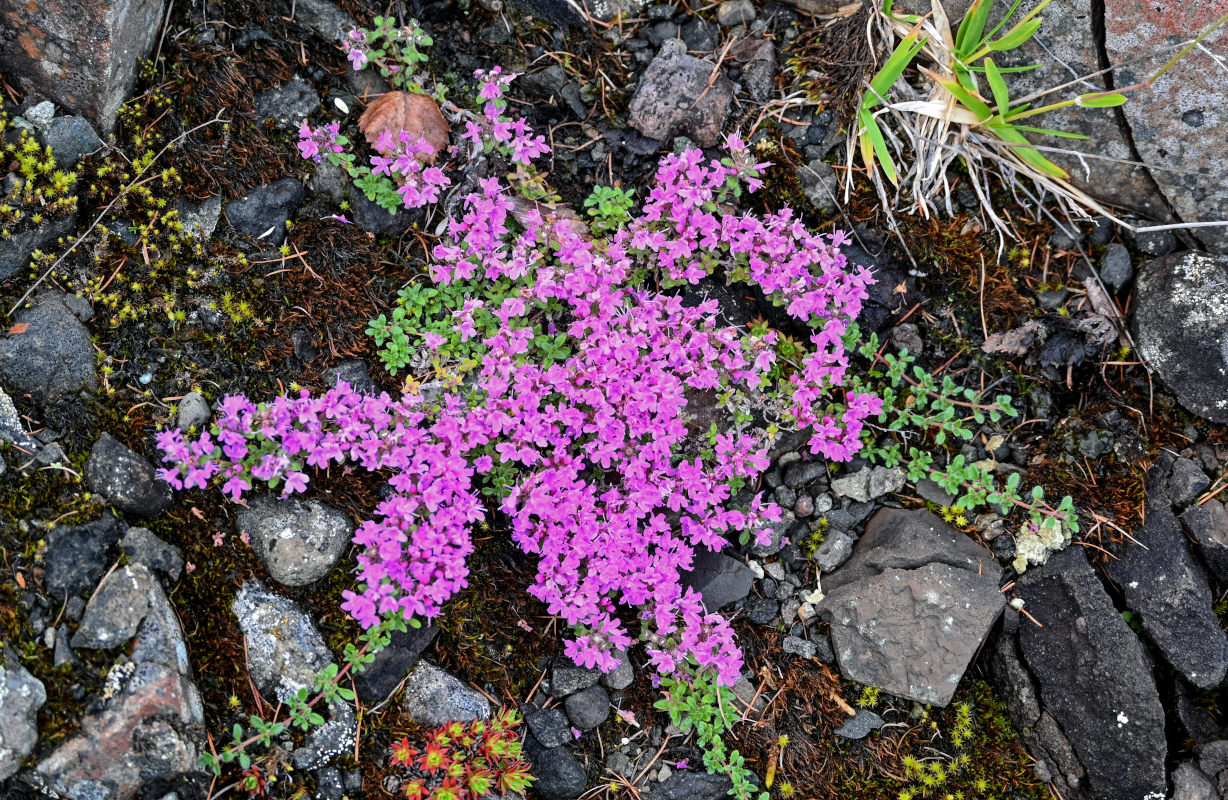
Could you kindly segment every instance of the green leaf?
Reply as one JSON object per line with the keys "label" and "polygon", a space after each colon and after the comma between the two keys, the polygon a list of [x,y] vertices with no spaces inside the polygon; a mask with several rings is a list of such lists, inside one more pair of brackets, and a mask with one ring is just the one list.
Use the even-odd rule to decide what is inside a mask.
{"label": "green leaf", "polygon": [[1001,52],[1014,49],[1020,46],[1032,38],[1043,23],[1043,19],[1039,17],[1022,22],[998,40],[988,43],[987,48],[991,51]]}
{"label": "green leaf", "polygon": [[1000,71],[992,58],[985,58],[986,76],[997,106],[999,115],[1005,117],[1009,111],[1009,91]]}
{"label": "green leaf", "polygon": [[901,75],[927,41],[929,37],[919,37],[919,31],[915,30],[904,37],[880,70],[871,81],[862,101],[861,110],[873,109],[880,104],[890,88]]}
{"label": "green leaf", "polygon": [[989,119],[994,114],[989,106],[982,100],[972,95],[962,86],[958,82],[940,77],[936,80],[962,104],[982,121]]}
{"label": "green leaf", "polygon": [[1045,174],[1062,179],[1069,178],[1068,173],[1032,147],[1030,142],[1012,125],[1008,123],[990,123],[986,125],[1001,139],[1007,143],[1024,146],[1013,148],[1019,157]]}
{"label": "green leaf", "polygon": [[979,46],[987,23],[993,0],[975,0],[966,13],[958,28],[955,43],[955,54],[959,55],[971,52]]}
{"label": "green leaf", "polygon": [[868,139],[873,152],[881,164],[884,173],[894,186],[898,182],[897,173],[886,144],[885,139],[872,114],[867,110],[863,109],[859,114],[859,118],[863,125],[862,154],[867,167],[872,169],[874,157],[867,158],[867,148],[865,143]]}
{"label": "green leaf", "polygon": [[1092,93],[1079,96],[1076,100],[1076,105],[1089,108],[1108,108],[1120,106],[1126,103],[1128,99],[1125,94],[1117,93]]}

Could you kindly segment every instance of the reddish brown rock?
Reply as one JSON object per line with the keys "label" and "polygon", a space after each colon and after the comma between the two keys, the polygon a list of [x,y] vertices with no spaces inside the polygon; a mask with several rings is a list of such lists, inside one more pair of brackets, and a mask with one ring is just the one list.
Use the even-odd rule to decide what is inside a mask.
{"label": "reddish brown rock", "polygon": [[[1123,108],[1136,148],[1178,216],[1186,222],[1228,220],[1228,156],[1223,148],[1228,122],[1228,60],[1223,59],[1228,43],[1228,29],[1220,28],[1203,41],[1203,48],[1191,51],[1149,89],[1133,92],[1130,100]],[[1191,40],[1228,11],[1228,0],[1146,0],[1105,0],[1106,51],[1111,63],[1124,65],[1116,73],[1116,86],[1127,86],[1147,79],[1177,53],[1179,44]],[[1206,227],[1191,231],[1202,243],[1218,253],[1228,252],[1228,227]],[[1219,54],[1218,65],[1211,54]]]}
{"label": "reddish brown rock", "polygon": [[4,64],[5,77],[25,92],[38,92],[73,111],[90,117],[106,135],[113,127],[116,113],[136,80],[138,60],[148,56],[155,43],[165,10],[165,0],[0,0],[0,63]]}

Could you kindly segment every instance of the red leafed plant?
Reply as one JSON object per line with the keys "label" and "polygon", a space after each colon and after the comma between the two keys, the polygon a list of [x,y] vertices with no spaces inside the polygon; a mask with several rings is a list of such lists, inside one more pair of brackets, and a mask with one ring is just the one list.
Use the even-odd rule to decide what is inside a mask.
{"label": "red leafed plant", "polygon": [[402,788],[408,800],[476,800],[492,792],[523,792],[533,780],[528,771],[528,765],[521,757],[521,744],[515,731],[521,720],[513,709],[500,709],[490,721],[449,722],[428,734],[425,742],[413,742],[406,736],[391,746],[389,765],[402,770]]}

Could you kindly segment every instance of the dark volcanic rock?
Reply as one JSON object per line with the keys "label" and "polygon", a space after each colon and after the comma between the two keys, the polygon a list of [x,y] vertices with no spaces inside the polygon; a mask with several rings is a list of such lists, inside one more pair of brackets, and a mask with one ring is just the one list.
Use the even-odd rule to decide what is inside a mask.
{"label": "dark volcanic rock", "polygon": [[24,92],[38,92],[96,121],[105,134],[111,131],[119,108],[136,82],[138,60],[147,57],[157,38],[166,8],[166,0],[40,0],[33,2],[0,4],[0,62],[4,62],[6,77]]}
{"label": "dark volcanic rock", "polygon": [[273,119],[278,127],[289,130],[297,129],[319,107],[320,99],[313,87],[297,78],[269,89],[256,96],[256,115],[259,120]]}
{"label": "dark volcanic rock", "polygon": [[135,636],[139,626],[150,610],[151,583],[155,580],[145,565],[135,564],[126,566],[109,574],[93,593],[86,607],[81,623],[70,642],[73,649],[109,649],[125,643]]}
{"label": "dark volcanic rock", "polygon": [[477,719],[488,719],[490,715],[489,703],[484,696],[444,670],[425,661],[419,661],[406,680],[404,707],[414,721],[421,725],[436,727],[451,721],[469,721]]}
{"label": "dark volcanic rock", "polygon": [[362,702],[373,705],[382,701],[396,688],[418,661],[422,653],[433,641],[438,632],[438,627],[429,624],[419,628],[408,628],[405,632],[392,632],[389,644],[375,655],[374,660],[361,672],[353,676],[357,696]]}
{"label": "dark volcanic rock", "polygon": [[574,693],[598,684],[602,675],[599,670],[578,665],[565,655],[556,656],[552,664],[550,694],[556,698],[564,698]]}
{"label": "dark volcanic rock", "polygon": [[166,574],[172,584],[178,581],[184,562],[179,548],[164,541],[147,529],[133,526],[124,536],[120,543],[121,548],[133,563],[143,564],[156,573]]}
{"label": "dark volcanic rock", "polygon": [[534,737],[545,747],[558,747],[566,744],[573,740],[568,717],[556,708],[541,708],[531,703],[525,705],[521,710],[528,728]]}
{"label": "dark volcanic rock", "polygon": [[56,526],[47,537],[46,571],[43,583],[55,602],[62,603],[67,599],[94,588],[105,571],[109,562],[108,551],[120,538],[124,530],[123,523],[113,515],[107,514],[97,520],[77,526]]}
{"label": "dark volcanic rock", "polygon": [[828,593],[817,609],[830,622],[832,645],[842,673],[850,679],[925,703],[943,706],[949,702],[965,670],[1004,607],[1005,601],[998,589],[1001,570],[987,552],[927,512],[882,509],[871,518],[848,563],[822,581]]}
{"label": "dark volcanic rock", "polygon": [[571,800],[581,795],[585,790],[587,783],[586,773],[582,765],[567,748],[562,746],[547,748],[530,736],[525,741],[525,754],[530,765],[530,772],[536,779],[533,787],[541,796],[550,800]]}
{"label": "dark volcanic rock", "polygon": [[629,108],[629,124],[645,136],[658,141],[666,141],[679,134],[686,134],[702,147],[711,147],[718,143],[722,123],[728,112],[734,89],[732,82],[722,73],[709,85],[715,67],[714,63],[686,54],[686,44],[678,38],[666,41],[643,75]]}
{"label": "dark volcanic rock", "polygon": [[47,220],[42,224],[28,230],[16,233],[5,239],[0,239],[0,282],[30,272],[32,252],[37,249],[45,252],[61,238],[71,233],[75,229],[77,217],[71,214]]}
{"label": "dark volcanic rock", "polygon": [[893,694],[942,707],[949,703],[967,666],[1001,612],[1005,602],[995,579],[936,562],[914,569],[891,569],[847,584],[829,593],[818,608],[830,622],[833,647],[842,673],[851,680],[883,689]]}
{"label": "dark volcanic rock", "polygon": [[0,339],[0,380],[10,391],[30,394],[40,401],[61,397],[77,391],[84,386],[93,389],[96,385],[96,358],[89,331],[71,309],[59,292],[49,290],[37,294],[32,305],[17,312],[15,323],[27,327]]}
{"label": "dark volcanic rock", "polygon": [[1228,508],[1217,499],[1212,499],[1201,505],[1193,505],[1181,514],[1180,520],[1184,529],[1194,540],[1203,559],[1212,575],[1222,584],[1228,584]]}
{"label": "dark volcanic rock", "polygon": [[172,505],[172,497],[170,485],[159,479],[153,467],[147,460],[116,440],[109,433],[103,433],[93,447],[85,466],[85,476],[91,490],[103,496],[123,511],[145,517],[157,516]]}
{"label": "dark volcanic rock", "polygon": [[564,704],[568,718],[576,728],[583,731],[595,728],[602,724],[609,717],[610,707],[609,696],[605,689],[600,686],[593,686],[568,696]]}
{"label": "dark volcanic rock", "polygon": [[1165,720],[1151,666],[1141,643],[1115,608],[1080,547],[1055,553],[1045,565],[1031,569],[1019,579],[1017,590],[1030,613],[1044,625],[1022,624],[1019,639],[1023,658],[1038,682],[1042,704],[1052,713],[1071,742],[1086,772],[1094,795],[1105,800],[1116,798],[1164,797],[1167,790]]}
{"label": "dark volcanic rock", "polygon": [[303,201],[304,191],[302,184],[296,178],[284,178],[257,188],[243,197],[228,203],[224,209],[231,226],[240,232],[253,237],[260,237],[271,230],[262,240],[271,245],[280,245],[284,241],[286,232],[285,223],[291,219]]}
{"label": "dark volcanic rock", "polygon": [[[1205,572],[1191,553],[1177,518],[1173,514],[1164,491],[1164,468],[1156,465],[1148,476],[1144,526],[1134,534],[1139,544],[1128,543],[1108,565],[1108,574],[1120,586],[1127,607],[1138,616],[1146,634],[1172,666],[1194,685],[1206,689],[1216,687],[1228,672],[1228,638],[1221,630],[1212,608],[1213,600]],[[1175,478],[1183,462],[1202,474],[1191,462],[1179,458],[1173,466]]]}
{"label": "dark volcanic rock", "polygon": [[654,786],[650,785],[644,796],[645,800],[721,800],[728,797],[732,784],[727,776],[709,774],[701,770],[674,771],[665,781]]}
{"label": "dark volcanic rock", "polygon": [[1143,266],[1136,284],[1133,323],[1139,354],[1190,411],[1217,422],[1228,423],[1228,290],[1228,256],[1213,256],[1196,252],[1185,252],[1159,258]]}
{"label": "dark volcanic rock", "polygon": [[753,582],[753,574],[745,564],[729,556],[701,548],[696,552],[693,562],[692,570],[682,576],[682,586],[693,588],[702,595],[705,607],[710,611],[714,612],[725,606],[747,597],[751,590]]}
{"label": "dark volcanic rock", "polygon": [[46,703],[46,694],[44,685],[21,665],[16,653],[6,647],[0,653],[0,781],[4,781],[17,771],[21,764],[34,750],[38,734],[37,718],[39,709]]}
{"label": "dark volcanic rock", "polygon": [[74,166],[82,156],[95,152],[103,147],[103,143],[88,120],[80,116],[65,116],[53,119],[44,132],[45,143],[51,148],[59,168],[68,169]]}

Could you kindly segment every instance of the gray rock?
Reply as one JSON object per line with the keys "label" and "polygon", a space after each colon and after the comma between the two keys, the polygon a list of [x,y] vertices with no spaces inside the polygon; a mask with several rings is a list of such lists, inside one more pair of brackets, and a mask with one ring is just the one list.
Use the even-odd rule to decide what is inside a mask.
{"label": "gray rock", "polygon": [[195,391],[187,393],[179,402],[177,422],[179,430],[186,432],[192,428],[201,429],[209,420],[211,416],[211,409],[203,395]]}
{"label": "gray rock", "polygon": [[1210,479],[1196,462],[1185,458],[1179,458],[1174,461],[1171,474],[1167,482],[1167,497],[1178,510],[1183,509],[1205,492],[1210,485]]}
{"label": "gray rock", "polygon": [[353,536],[354,525],[348,516],[314,499],[304,501],[292,497],[284,500],[260,496],[250,499],[249,506],[239,510],[237,517],[237,529],[248,534],[252,548],[273,579],[286,586],[303,586],[311,584],[326,576],[341,556]]}
{"label": "gray rock", "polygon": [[597,727],[608,719],[610,711],[609,696],[604,688],[600,686],[593,686],[568,696],[564,702],[566,713],[572,724],[579,730],[586,731]]}
{"label": "gray rock", "polygon": [[1123,291],[1133,278],[1134,272],[1129,252],[1123,245],[1116,243],[1109,243],[1101,257],[1099,271],[1101,280],[1113,293],[1118,294]]}
{"label": "gray rock", "polygon": [[1167,749],[1164,714],[1147,655],[1139,641],[1113,605],[1081,548],[1070,548],[1053,555],[1045,565],[1030,569],[1018,580],[1017,590],[1030,613],[1044,625],[1023,624],[1019,635],[1020,651],[1039,687],[1041,703],[1051,712],[1072,744],[1086,772],[1092,792],[1099,797],[1164,797],[1167,790],[1165,763]]}
{"label": "gray rock", "polygon": [[68,664],[75,664],[79,663],[69,644],[68,632],[66,626],[62,625],[56,630],[53,653],[53,664],[56,669]]}
{"label": "gray rock", "polygon": [[812,482],[825,475],[826,471],[824,464],[814,461],[799,462],[789,465],[783,472],[783,481],[785,485],[795,489]]}
{"label": "gray rock", "polygon": [[777,61],[775,47],[771,41],[762,41],[743,61],[740,82],[753,100],[764,102],[770,97],[775,87],[775,78],[777,71]]}
{"label": "gray rock", "polygon": [[77,215],[71,215],[54,217],[35,227],[14,233],[10,237],[0,240],[0,280],[5,280],[32,272],[31,268],[31,255],[36,250],[47,252],[48,248],[73,231],[76,225]]}
{"label": "gray rock", "polygon": [[686,134],[702,147],[713,147],[719,140],[722,124],[733,96],[733,84],[722,73],[709,85],[715,64],[687,54],[685,42],[673,38],[663,44],[658,54],[645,71],[629,106],[629,124],[645,136],[658,141],[667,141],[679,134]]}
{"label": "gray rock", "polygon": [[767,626],[771,624],[779,612],[780,608],[779,602],[769,597],[750,597],[746,602],[743,608],[743,615],[751,622],[760,625]]}
{"label": "gray rock", "polygon": [[70,643],[74,649],[107,649],[116,647],[132,639],[150,610],[151,583],[155,581],[148,568],[140,564],[132,564],[111,572],[94,592],[87,605],[81,622]]}
{"label": "gray rock", "polygon": [[95,372],[96,358],[89,332],[68,306],[59,292],[47,289],[36,296],[31,307],[24,308],[17,313],[14,322],[26,326],[23,331],[0,339],[0,382],[14,392],[33,395],[37,401],[43,402],[71,394],[84,387],[94,389],[97,385]]}
{"label": "gray rock", "polygon": [[1169,231],[1143,231],[1135,232],[1125,228],[1123,235],[1138,251],[1147,256],[1156,257],[1167,255],[1174,252],[1178,249],[1179,243],[1175,236]]}
{"label": "gray rock", "polygon": [[1228,294],[1222,290],[1228,283],[1228,257],[1185,252],[1156,259],[1143,266],[1136,281],[1133,325],[1139,354],[1176,395],[1181,404],[1194,413],[1220,423],[1228,423]]}
{"label": "gray rock", "polygon": [[1164,479],[1157,466],[1148,477],[1149,496],[1145,504],[1145,525],[1133,535],[1141,545],[1125,547],[1108,565],[1108,574],[1121,588],[1126,605],[1141,621],[1144,631],[1170,664],[1194,685],[1206,689],[1216,687],[1228,673],[1228,637],[1222,632],[1212,608],[1213,599],[1204,570],[1194,559],[1178,521],[1161,495],[1157,497],[1150,490]]}
{"label": "gray rock", "polygon": [[325,380],[330,387],[334,387],[341,381],[347,382],[355,392],[362,394],[372,394],[376,392],[376,387],[367,370],[365,363],[358,359],[346,359],[325,371]]}
{"label": "gray rock", "polygon": [[650,787],[642,796],[647,800],[722,800],[728,796],[732,786],[729,778],[724,775],[709,774],[701,769],[697,770],[676,771],[665,781]]}
{"label": "gray rock", "polygon": [[120,542],[120,546],[132,562],[144,565],[154,572],[166,575],[172,584],[178,582],[184,562],[179,548],[164,541],[147,529],[139,527],[134,527],[129,529]]}
{"label": "gray rock", "polygon": [[773,523],[769,523],[765,528],[768,534],[768,543],[762,544],[756,540],[752,540],[749,550],[752,555],[761,558],[765,558],[777,554],[783,549],[785,538],[795,525],[796,521],[791,513],[785,511],[782,515],[781,519]]}
{"label": "gray rock", "polygon": [[934,562],[941,563],[983,575],[997,586],[1001,579],[1001,569],[990,553],[963,534],[946,525],[941,519],[925,511],[883,508],[870,518],[850,560],[840,569],[823,579],[823,588],[829,592],[846,584],[891,568],[910,569]]}
{"label": "gray rock", "polygon": [[699,54],[707,54],[713,52],[719,44],[720,38],[719,31],[709,22],[697,17],[692,17],[680,28],[680,35],[690,51]]}
{"label": "gray rock", "polygon": [[842,674],[848,679],[920,702],[941,706],[949,704],[963,673],[1006,604],[995,578],[936,562],[913,569],[889,569],[830,590],[818,610],[830,622],[832,642]]}
{"label": "gray rock", "polygon": [[0,18],[0,62],[4,62],[6,79],[24,93],[46,95],[58,105],[91,118],[105,134],[112,132],[119,109],[138,79],[138,60],[148,57],[156,41],[166,11],[166,0],[136,0],[81,3],[76,0],[42,0],[21,7],[21,13],[7,13]]}
{"label": "gray rock", "polygon": [[1203,504],[1190,506],[1180,517],[1183,528],[1192,537],[1202,557],[1210,572],[1220,584],[1228,584],[1228,508],[1217,499],[1212,499]]}
{"label": "gray rock", "polygon": [[326,41],[339,41],[343,33],[358,26],[355,20],[329,0],[295,0],[295,20],[308,27]]}
{"label": "gray rock", "polygon": [[1228,740],[1217,740],[1208,743],[1200,748],[1198,752],[1199,760],[1199,766],[1202,772],[1210,776],[1216,776],[1221,772],[1228,769]]}
{"label": "gray rock", "polygon": [[171,506],[173,501],[169,484],[159,479],[153,467],[147,460],[116,440],[109,433],[103,433],[94,445],[85,466],[85,476],[90,489],[106,498],[114,505],[125,512],[145,517],[155,517]]}
{"label": "gray rock", "polygon": [[346,190],[346,196],[351,207],[350,216],[355,224],[364,231],[378,235],[398,234],[406,230],[412,223],[411,212],[399,208],[396,214],[392,214],[367,197],[365,193],[351,183]]}
{"label": "gray rock", "polygon": [[371,705],[381,702],[393,692],[417,662],[426,648],[431,644],[438,633],[438,628],[431,623],[418,628],[409,628],[403,632],[398,631],[391,634],[389,645],[375,654],[374,659],[365,670],[354,675],[354,686],[358,700]]}
{"label": "gray rock", "polygon": [[717,553],[701,548],[695,554],[691,571],[682,575],[682,585],[696,590],[702,596],[705,607],[712,612],[743,599],[749,595],[755,577],[746,564],[722,553]]}
{"label": "gray rock", "polygon": [[807,660],[814,659],[816,655],[817,651],[816,645],[808,641],[797,636],[790,635],[785,637],[782,643],[782,648],[785,653],[796,655]]}
{"label": "gray rock", "polygon": [[328,200],[334,204],[339,204],[347,199],[348,177],[341,167],[333,164],[324,158],[320,163],[315,166],[313,173],[307,182],[307,188],[315,194]]}
{"label": "gray rock", "polygon": [[128,800],[144,787],[172,785],[198,770],[197,761],[205,742],[203,706],[194,683],[179,620],[160,585],[138,564],[130,572],[145,594],[146,609],[128,656],[111,668],[104,685],[101,708],[81,720],[79,731],[39,763],[31,781],[53,796],[110,800]]}
{"label": "gray rock", "polygon": [[0,653],[0,781],[7,779],[17,771],[23,762],[33,751],[37,742],[38,731],[37,722],[38,711],[47,701],[44,685],[21,665],[16,654],[6,646]]}
{"label": "gray rock", "polygon": [[296,178],[284,178],[254,189],[243,197],[226,204],[225,212],[230,225],[241,233],[257,238],[264,236],[261,241],[276,247],[284,242],[286,230],[285,223],[291,219],[303,201],[304,191],[302,184]]}
{"label": "gray rock", "polygon": [[869,500],[869,485],[872,468],[867,467],[832,480],[831,485],[832,491],[839,497],[847,497],[859,502],[865,502]]}
{"label": "gray rock", "polygon": [[490,717],[489,703],[483,695],[440,668],[425,661],[419,661],[406,680],[404,707],[414,721],[428,727],[437,727],[451,721],[467,722],[478,719],[484,720]]}
{"label": "gray rock", "polygon": [[212,196],[200,202],[195,202],[182,198],[175,202],[175,206],[185,234],[193,236],[203,241],[210,239],[216,229],[222,209],[222,200],[220,196]]}
{"label": "gray rock", "polygon": [[69,169],[76,165],[82,156],[95,152],[105,146],[88,120],[80,116],[66,116],[53,119],[43,132],[44,143],[51,148],[59,168]]}
{"label": "gray rock", "polygon": [[723,0],[717,8],[717,21],[723,27],[730,28],[735,26],[748,24],[756,18],[756,10],[751,0]]}
{"label": "gray rock", "polygon": [[[240,588],[231,606],[244,635],[250,675],[260,691],[273,693],[282,702],[286,702],[302,688],[314,688],[316,674],[335,661],[311,620],[293,601],[269,591],[260,581],[250,580]],[[304,753],[294,753],[295,762],[300,770],[319,766],[352,747],[358,729],[354,712],[346,702],[328,703],[326,724],[312,728]]]}
{"label": "gray rock", "polygon": [[8,394],[0,387],[0,441],[14,445],[29,454],[36,453],[41,447],[40,443],[26,431],[22,423],[20,415]]}
{"label": "gray rock", "polygon": [[822,573],[831,573],[848,561],[852,554],[854,546],[854,540],[847,534],[836,529],[828,532],[824,540],[815,551],[813,559]]}
{"label": "gray rock", "polygon": [[859,740],[865,738],[871,731],[881,729],[885,723],[882,717],[874,712],[867,709],[859,709],[853,719],[847,721],[833,732],[838,736],[853,740]]}
{"label": "gray rock", "polygon": [[1210,778],[1190,762],[1183,762],[1176,767],[1172,774],[1173,790],[1169,800],[1219,800],[1220,796]]}
{"label": "gray rock", "polygon": [[95,587],[107,568],[110,548],[119,541],[124,529],[123,522],[109,513],[96,520],[78,526],[56,526],[47,537],[46,570],[43,583],[55,602],[63,602]]}
{"label": "gray rock", "polygon": [[927,478],[917,482],[916,489],[919,496],[923,499],[936,505],[943,507],[949,507],[953,505],[957,498],[944,490],[934,481]]}
{"label": "gray rock", "polygon": [[634,680],[634,668],[628,654],[624,651],[617,651],[614,655],[619,662],[614,671],[601,675],[600,683],[610,689],[616,691],[625,689],[631,685]]}
{"label": "gray rock", "polygon": [[525,743],[525,754],[530,765],[530,772],[536,780],[533,787],[540,795],[548,800],[570,800],[583,794],[587,784],[587,777],[583,767],[567,748],[562,746],[546,748],[532,738],[528,738]]}
{"label": "gray rock", "polygon": [[541,708],[529,702],[521,710],[527,726],[534,737],[544,746],[548,748],[563,746],[573,740],[569,721],[566,715],[556,708]]}
{"label": "gray rock", "polygon": [[285,83],[271,88],[257,95],[255,105],[256,116],[258,120],[273,119],[278,127],[287,130],[294,130],[319,108],[320,100],[319,96],[313,87],[297,77]]}
{"label": "gray rock", "polygon": [[562,699],[574,693],[598,684],[603,674],[597,669],[580,666],[566,656],[556,656],[553,662],[551,673],[550,693],[554,698]]}
{"label": "gray rock", "polygon": [[839,179],[832,166],[820,160],[814,160],[800,167],[796,173],[804,194],[815,210],[822,215],[834,213],[839,205]]}
{"label": "gray rock", "polygon": [[55,105],[49,101],[42,101],[32,106],[22,113],[22,117],[40,132],[45,131],[51,123],[55,113]]}

